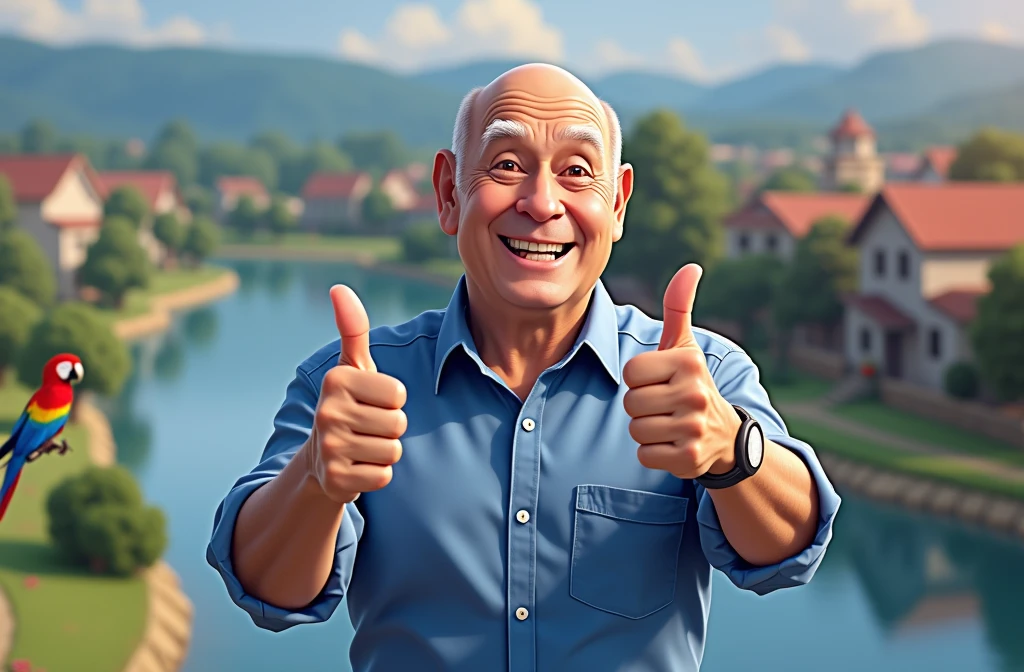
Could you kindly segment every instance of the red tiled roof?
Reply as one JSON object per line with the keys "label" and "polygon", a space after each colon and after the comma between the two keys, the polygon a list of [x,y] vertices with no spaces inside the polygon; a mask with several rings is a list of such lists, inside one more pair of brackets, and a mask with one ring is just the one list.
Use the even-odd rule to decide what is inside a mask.
{"label": "red tiled roof", "polygon": [[892,174],[897,175],[911,175],[917,173],[921,167],[922,158],[919,154],[906,152],[890,153],[883,155],[887,170]]}
{"label": "red tiled roof", "polygon": [[930,165],[935,172],[944,179],[948,177],[949,169],[958,156],[958,149],[955,147],[932,147],[925,151],[922,161],[922,169]]}
{"label": "red tiled roof", "polygon": [[845,304],[854,306],[882,327],[896,329],[909,329],[915,325],[915,321],[883,297],[875,295],[862,295],[850,294],[842,297]]}
{"label": "red tiled roof", "polygon": [[980,297],[986,294],[989,290],[981,289],[959,289],[950,290],[931,299],[930,303],[938,310],[960,324],[967,324],[974,320],[977,310],[977,302]]}
{"label": "red tiled roof", "polygon": [[857,222],[863,212],[870,203],[870,197],[858,194],[840,193],[809,193],[774,191],[768,191],[762,193],[753,203],[726,219],[725,226],[747,229],[772,229],[785,228],[793,237],[801,238],[807,234],[815,222],[826,216],[838,216],[853,224]]}
{"label": "red tiled roof", "polygon": [[160,196],[165,191],[176,191],[176,179],[173,173],[168,171],[112,171],[99,173],[98,177],[103,190],[103,198],[107,198],[111,192],[122,186],[132,186],[139,190],[145,198],[151,209],[155,207]]}
{"label": "red tiled roof", "polygon": [[217,179],[217,189],[221,194],[240,195],[247,195],[261,197],[267,195],[265,187],[257,178],[248,176],[224,176]]}
{"label": "red tiled roof", "polygon": [[39,203],[51,194],[65,174],[77,163],[85,162],[84,157],[76,154],[22,155],[0,155],[0,174],[4,174],[10,183],[16,201],[22,203]]}
{"label": "red tiled roof", "polygon": [[302,196],[306,198],[329,198],[346,199],[351,197],[359,183],[369,176],[365,173],[357,172],[338,173],[326,172],[319,172],[310,176],[303,189]]}
{"label": "red tiled roof", "polygon": [[949,182],[940,184],[900,183],[885,186],[851,233],[849,241],[856,244],[880,207],[886,206],[892,211],[919,249],[923,251],[1003,251],[1024,240],[1024,184],[1015,184],[972,182]]}
{"label": "red tiled roof", "polygon": [[846,111],[844,115],[837,126],[831,131],[830,136],[835,140],[842,138],[857,138],[865,136],[874,137],[874,131],[861,116],[856,110],[851,109]]}

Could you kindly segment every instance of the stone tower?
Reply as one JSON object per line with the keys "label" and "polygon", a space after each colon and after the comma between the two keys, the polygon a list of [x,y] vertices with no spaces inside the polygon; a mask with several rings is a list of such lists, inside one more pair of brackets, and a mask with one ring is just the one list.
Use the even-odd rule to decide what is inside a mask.
{"label": "stone tower", "polygon": [[857,185],[863,193],[870,194],[877,192],[882,188],[885,178],[885,161],[877,154],[875,133],[857,111],[851,109],[846,112],[838,124],[830,133],[831,145],[830,153],[825,159],[821,179],[821,189],[827,191],[838,191],[851,184]]}

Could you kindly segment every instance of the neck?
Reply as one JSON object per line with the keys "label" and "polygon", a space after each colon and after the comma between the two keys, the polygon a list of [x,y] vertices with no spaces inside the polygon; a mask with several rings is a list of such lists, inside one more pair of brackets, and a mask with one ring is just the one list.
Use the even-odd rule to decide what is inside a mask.
{"label": "neck", "polygon": [[556,308],[527,309],[509,305],[498,297],[491,297],[467,277],[467,287],[469,308],[467,316],[468,325],[478,352],[483,362],[502,379],[521,400],[525,400],[541,373],[562,359],[573,346],[584,324],[592,292],[588,289]]}

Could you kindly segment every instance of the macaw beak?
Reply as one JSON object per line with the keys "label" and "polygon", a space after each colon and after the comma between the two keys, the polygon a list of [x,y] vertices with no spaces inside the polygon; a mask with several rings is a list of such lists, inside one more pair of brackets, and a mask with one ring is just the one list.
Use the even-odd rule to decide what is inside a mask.
{"label": "macaw beak", "polygon": [[69,382],[74,381],[81,381],[84,376],[84,368],[81,363],[76,363],[72,368],[69,374]]}

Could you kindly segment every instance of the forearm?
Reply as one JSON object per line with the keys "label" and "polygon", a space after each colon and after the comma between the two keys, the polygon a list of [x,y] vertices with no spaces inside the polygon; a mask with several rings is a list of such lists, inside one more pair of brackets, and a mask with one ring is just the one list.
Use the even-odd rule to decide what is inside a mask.
{"label": "forearm", "polygon": [[761,566],[774,564],[798,553],[812,543],[818,527],[819,499],[816,485],[806,465],[800,457],[785,447],[766,440],[763,464],[755,475],[732,487],[721,489],[709,489],[723,531],[730,544],[741,557],[752,565]]}
{"label": "forearm", "polygon": [[345,508],[326,497],[307,467],[309,446],[305,444],[275,478],[252,493],[239,511],[232,540],[232,559],[236,575],[246,592],[265,602],[284,609],[302,608],[313,601],[327,583],[335,559],[337,539]]}

